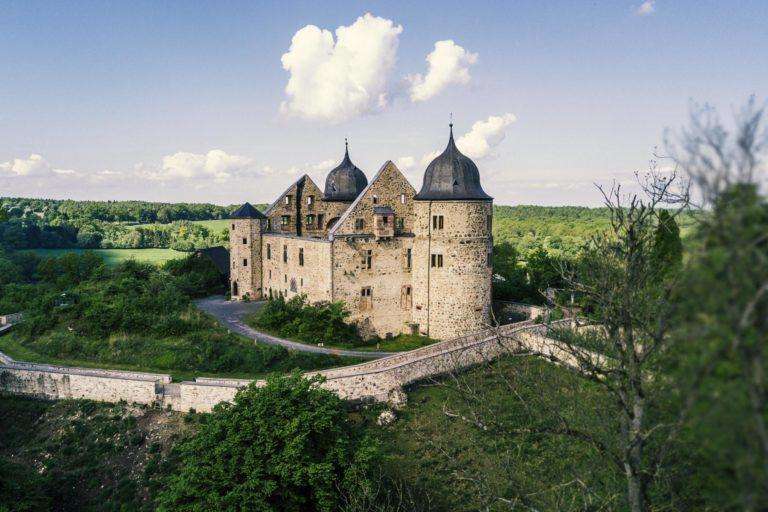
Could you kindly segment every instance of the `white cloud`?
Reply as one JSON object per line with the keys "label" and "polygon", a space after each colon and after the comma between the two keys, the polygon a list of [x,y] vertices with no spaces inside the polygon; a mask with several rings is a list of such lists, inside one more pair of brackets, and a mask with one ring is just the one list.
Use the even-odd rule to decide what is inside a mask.
{"label": "white cloud", "polygon": [[414,157],[410,156],[405,156],[398,158],[395,162],[396,167],[402,171],[408,170],[412,168],[416,165],[416,161]]}
{"label": "white cloud", "polygon": [[518,119],[514,114],[508,113],[501,116],[490,116],[486,121],[478,121],[474,123],[470,131],[458,139],[456,143],[461,152],[472,158],[479,159],[484,158],[490,155],[492,149],[498,145],[505,137],[505,128]]}
{"label": "white cloud", "polygon": [[28,158],[24,159],[20,158],[16,158],[10,161],[0,164],[0,171],[21,176],[39,176],[52,174],[53,170],[48,162],[40,154],[30,154]]}
{"label": "white cloud", "polygon": [[281,57],[283,68],[291,74],[285,91],[288,98],[281,103],[281,111],[285,114],[332,122],[340,122],[386,106],[388,80],[396,61],[399,38],[403,28],[392,21],[366,13],[349,26],[340,26],[335,31],[336,39],[330,31],[309,24],[294,34],[289,51]]}
{"label": "white cloud", "polygon": [[430,163],[438,156],[442,153],[442,151],[437,150],[424,154],[421,159],[421,165],[426,166]]}
{"label": "white cloud", "polygon": [[637,8],[636,13],[639,16],[646,16],[651,15],[655,13],[655,0],[646,0]]}
{"label": "white cloud", "polygon": [[425,101],[435,96],[451,84],[467,84],[471,79],[469,67],[476,63],[478,55],[467,51],[452,40],[436,41],[434,50],[427,55],[428,69],[426,76],[419,74],[406,77],[411,83],[410,94],[411,100],[415,102]]}
{"label": "white cloud", "polygon": [[244,156],[230,155],[223,151],[216,149],[203,154],[198,154],[186,152],[179,152],[163,157],[161,166],[157,168],[150,167],[140,164],[135,167],[136,174],[145,178],[162,181],[185,179],[212,179],[222,181],[237,175],[253,170],[253,160]]}

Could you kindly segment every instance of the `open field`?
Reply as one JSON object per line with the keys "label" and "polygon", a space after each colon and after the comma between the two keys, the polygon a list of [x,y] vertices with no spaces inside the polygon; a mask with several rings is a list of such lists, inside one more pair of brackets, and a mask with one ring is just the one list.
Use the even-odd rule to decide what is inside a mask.
{"label": "open field", "polygon": [[[199,225],[208,229],[212,231],[220,231],[226,229],[231,220],[225,219],[213,219],[211,220],[198,220],[190,221],[190,223]],[[128,227],[132,228],[152,226],[161,225],[165,224],[153,223],[145,223],[143,224],[129,224]]]}
{"label": "open field", "polygon": [[157,264],[161,264],[168,260],[186,257],[187,253],[170,249],[149,248],[145,249],[84,249],[72,248],[70,249],[31,249],[30,251],[44,258],[49,257],[58,257],[64,254],[72,252],[81,254],[89,250],[102,257],[107,265],[115,265],[123,261],[133,259]]}

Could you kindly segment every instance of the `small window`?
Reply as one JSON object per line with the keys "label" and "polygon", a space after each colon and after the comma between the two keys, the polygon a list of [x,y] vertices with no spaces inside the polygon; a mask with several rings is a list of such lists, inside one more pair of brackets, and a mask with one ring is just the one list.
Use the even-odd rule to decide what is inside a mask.
{"label": "small window", "polygon": [[389,223],[389,217],[388,215],[384,215],[382,218],[382,221],[383,225],[388,225]]}
{"label": "small window", "polygon": [[317,217],[317,225],[318,229],[323,229],[324,214],[318,214]]}
{"label": "small window", "polygon": [[492,267],[493,263],[492,262],[492,252],[490,249],[487,253],[487,265],[488,267]]}
{"label": "small window", "polygon": [[402,217],[398,217],[396,220],[396,228],[401,231],[404,230],[404,220]]}
{"label": "small window", "polygon": [[269,261],[271,258],[271,244],[267,244],[266,247],[266,256]]}
{"label": "small window", "polygon": [[443,255],[441,254],[432,254],[431,257],[431,267],[436,268],[442,268],[443,266]]}
{"label": "small window", "polygon": [[364,219],[362,218],[358,218],[356,219],[355,220],[355,228],[356,230],[360,230],[364,229],[365,225]]}
{"label": "small window", "polygon": [[363,268],[367,269],[371,269],[372,267],[372,250],[367,250],[364,256],[363,261]]}
{"label": "small window", "polygon": [[268,272],[269,277],[270,281],[272,278],[272,271],[270,268]]}
{"label": "small window", "polygon": [[285,274],[284,277],[284,282],[288,283],[287,282],[287,274]]}
{"label": "small window", "polygon": [[361,293],[360,310],[368,310],[372,308],[372,291],[371,287],[364,287],[361,289]]}
{"label": "small window", "polygon": [[432,228],[436,230],[440,230],[444,228],[444,216],[442,215],[434,215],[432,218]]}
{"label": "small window", "polygon": [[487,217],[487,229],[489,233],[492,232],[492,216],[490,213]]}
{"label": "small window", "polygon": [[404,194],[400,194],[400,200],[401,204],[405,204],[406,202],[406,195]]}
{"label": "small window", "polygon": [[247,238],[243,238],[242,241],[242,242],[245,246],[247,243]]}
{"label": "small window", "polygon": [[412,249],[407,247],[406,252],[406,268],[409,269],[412,267]]}
{"label": "small window", "polygon": [[306,215],[305,221],[308,228],[313,227],[315,222],[315,215],[309,214],[310,215]]}
{"label": "small window", "polygon": [[400,301],[401,309],[408,310],[412,307],[412,289],[410,285],[406,285],[401,288],[401,297]]}
{"label": "small window", "polygon": [[307,197],[307,205],[311,206],[312,205],[314,204],[314,197],[315,196],[311,195]]}
{"label": "small window", "polygon": [[304,266],[304,252],[303,248],[299,248],[299,264],[300,266]]}
{"label": "small window", "polygon": [[288,259],[288,254],[287,245],[284,245],[283,248],[283,262],[286,263],[287,263]]}
{"label": "small window", "polygon": [[267,231],[271,231],[272,228],[271,219],[267,219]]}
{"label": "small window", "polygon": [[372,203],[374,204],[378,204],[378,197],[375,195],[373,195],[372,198]]}
{"label": "small window", "polygon": [[247,259],[243,259],[243,266],[246,267],[247,267],[248,264],[248,260]]}
{"label": "small window", "polygon": [[290,195],[286,195],[284,199],[284,204],[286,205],[290,205],[292,202],[292,196]]}
{"label": "small window", "polygon": [[231,225],[231,229],[233,230],[235,229],[235,225],[233,222]]}
{"label": "small window", "polygon": [[289,215],[285,215],[281,216],[281,226],[284,228],[289,226],[291,221],[291,216]]}

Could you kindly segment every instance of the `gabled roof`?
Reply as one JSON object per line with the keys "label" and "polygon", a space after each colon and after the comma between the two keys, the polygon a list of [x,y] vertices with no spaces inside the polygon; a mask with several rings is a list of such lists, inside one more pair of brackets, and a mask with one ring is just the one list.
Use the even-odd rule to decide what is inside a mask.
{"label": "gabled roof", "polygon": [[243,205],[230,215],[230,218],[239,219],[243,219],[247,218],[254,219],[266,219],[266,216],[260,212],[254,207],[250,203],[246,202]]}
{"label": "gabled roof", "polygon": [[314,181],[306,174],[304,174],[294,182],[289,185],[284,191],[265,211],[265,215],[269,215],[275,207],[281,203],[283,199],[294,186],[297,185],[307,179],[314,184]]}
{"label": "gabled roof", "polygon": [[222,246],[213,246],[215,247],[204,248],[196,250],[194,254],[209,258],[222,275],[228,275],[229,273],[230,255],[229,250]]}
{"label": "gabled roof", "polygon": [[355,207],[357,206],[368,191],[379,179],[388,166],[390,165],[401,175],[408,186],[415,192],[415,190],[403,173],[399,169],[391,160],[387,160],[381,167],[374,177],[349,206],[340,217],[328,233],[329,240],[332,240],[336,232],[349,216]]}

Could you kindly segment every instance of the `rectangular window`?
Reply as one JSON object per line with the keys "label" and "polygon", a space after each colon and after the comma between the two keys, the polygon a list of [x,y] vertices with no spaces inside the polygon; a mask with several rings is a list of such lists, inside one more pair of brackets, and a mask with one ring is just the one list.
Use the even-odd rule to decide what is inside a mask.
{"label": "rectangular window", "polygon": [[309,214],[310,215],[306,215],[306,220],[305,218],[306,224],[306,226],[309,228],[313,227],[315,222],[315,215]]}
{"label": "rectangular window", "polygon": [[372,267],[372,250],[367,250],[363,258],[363,268],[367,269],[371,269]]}
{"label": "rectangular window", "polygon": [[487,217],[487,227],[488,233],[491,233],[492,231],[492,216],[490,213]]}
{"label": "rectangular window", "polygon": [[303,248],[299,248],[299,265],[302,266],[304,265],[304,252]]}
{"label": "rectangular window", "polygon": [[400,304],[402,309],[407,310],[411,309],[412,305],[412,289],[410,285],[406,285],[401,288],[401,295]]}
{"label": "rectangular window", "polygon": [[243,238],[242,241],[242,242],[244,245],[247,244],[247,238]]}
{"label": "rectangular window", "polygon": [[388,225],[389,223],[389,217],[388,215],[384,215],[382,218],[382,221],[383,225]]}
{"label": "rectangular window", "polygon": [[412,267],[412,249],[407,247],[406,252],[406,268],[409,269]]}
{"label": "rectangular window", "polygon": [[272,277],[272,272],[271,268],[268,272],[269,277],[270,281]]}
{"label": "rectangular window", "polygon": [[267,244],[266,249],[267,249],[266,254],[267,259],[270,260],[271,258],[271,244]]}
{"label": "rectangular window", "polygon": [[368,310],[372,308],[372,291],[371,287],[364,287],[361,289],[360,306],[360,310]]}
{"label": "rectangular window", "polygon": [[288,283],[287,282],[287,275],[288,274],[284,275],[284,282]]}
{"label": "rectangular window", "polygon": [[290,205],[292,201],[292,196],[290,195],[286,195],[284,199],[284,204],[286,205]]}
{"label": "rectangular window", "polygon": [[267,219],[267,231],[271,231],[272,228],[271,219]]}
{"label": "rectangular window", "polygon": [[400,200],[401,204],[405,204],[406,202],[406,195],[404,194],[400,194]]}
{"label": "rectangular window", "polygon": [[445,228],[444,227],[444,216],[442,215],[434,215],[432,218],[432,228],[436,230]]}
{"label": "rectangular window", "polygon": [[324,223],[324,214],[318,214],[317,217],[317,225],[318,229],[323,229]]}
{"label": "rectangular window", "polygon": [[436,268],[442,268],[443,266],[443,255],[441,254],[432,254],[431,257],[431,267]]}
{"label": "rectangular window", "polygon": [[243,265],[245,268],[248,264],[248,260],[247,259],[243,259]]}
{"label": "rectangular window", "polygon": [[288,254],[287,245],[284,245],[283,248],[283,262],[286,263],[287,263],[288,259]]}
{"label": "rectangular window", "polygon": [[235,223],[231,224],[231,229],[234,230],[235,228],[235,224],[233,224]]}
{"label": "rectangular window", "polygon": [[359,218],[355,219],[355,228],[356,230],[360,230],[364,229],[365,224],[363,218]]}
{"label": "rectangular window", "polygon": [[315,196],[311,195],[307,197],[307,205],[311,206],[312,205],[314,204],[314,197]]}
{"label": "rectangular window", "polygon": [[375,195],[373,195],[372,198],[372,203],[374,204],[378,204],[378,197]]}
{"label": "rectangular window", "polygon": [[289,226],[290,225],[291,217],[290,215],[285,215],[281,216],[281,227],[285,228]]}
{"label": "rectangular window", "polygon": [[396,226],[397,230],[401,231],[404,230],[404,220],[402,217],[398,217],[396,220]]}

